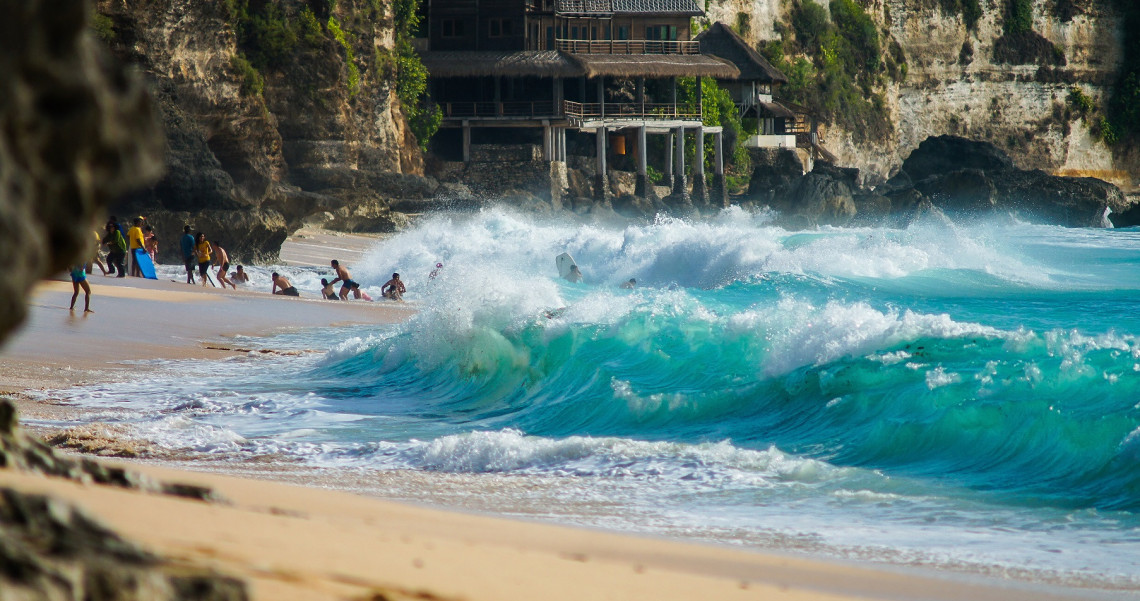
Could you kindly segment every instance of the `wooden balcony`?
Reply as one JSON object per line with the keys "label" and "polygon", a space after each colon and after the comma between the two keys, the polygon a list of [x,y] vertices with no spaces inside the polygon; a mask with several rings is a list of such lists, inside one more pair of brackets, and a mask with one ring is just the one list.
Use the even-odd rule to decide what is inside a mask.
{"label": "wooden balcony", "polygon": [[657,104],[645,103],[604,103],[582,103],[571,101],[564,101],[563,111],[566,116],[579,121],[603,119],[660,120],[701,120],[701,113],[699,107],[666,103]]}
{"label": "wooden balcony", "polygon": [[584,54],[608,54],[631,55],[658,54],[689,55],[700,55],[700,42],[694,41],[623,40],[579,40],[557,39],[556,44],[556,49],[567,53]]}
{"label": "wooden balcony", "polygon": [[539,102],[444,102],[439,104],[444,119],[487,119],[550,118],[559,116],[557,103],[553,101],[541,101]]}

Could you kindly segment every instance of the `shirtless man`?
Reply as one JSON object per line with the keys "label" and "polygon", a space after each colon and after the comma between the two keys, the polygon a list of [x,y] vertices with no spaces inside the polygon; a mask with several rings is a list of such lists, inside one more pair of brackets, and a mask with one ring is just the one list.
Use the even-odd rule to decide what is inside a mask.
{"label": "shirtless man", "polygon": [[340,265],[338,261],[334,259],[330,263],[336,273],[337,277],[328,283],[331,285],[341,282],[342,286],[339,293],[341,300],[346,300],[350,291],[354,291],[354,298],[359,299],[361,298],[358,290],[353,290],[354,283],[348,270]]}
{"label": "shirtless man", "polygon": [[249,283],[249,278],[248,274],[244,270],[243,265],[236,265],[236,271],[230,274],[230,281],[237,283]]}
{"label": "shirtless man", "polygon": [[402,295],[407,291],[398,273],[393,273],[392,278],[382,286],[381,291],[382,296],[391,300],[397,300],[402,301]]}
{"label": "shirtless man", "polygon": [[285,277],[280,275],[276,271],[271,274],[273,285],[270,293],[274,294],[299,297],[299,293],[296,289]]}
{"label": "shirtless man", "polygon": [[225,288],[228,283],[235,291],[237,287],[234,282],[228,279],[227,275],[229,267],[228,254],[216,241],[213,245],[215,253],[215,259],[216,263],[219,267],[217,274],[218,283],[222,284],[221,288]]}

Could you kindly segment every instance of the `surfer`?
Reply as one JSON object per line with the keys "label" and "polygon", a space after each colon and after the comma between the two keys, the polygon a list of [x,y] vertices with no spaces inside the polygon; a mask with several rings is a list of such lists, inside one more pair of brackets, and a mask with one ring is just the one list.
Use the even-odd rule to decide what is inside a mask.
{"label": "surfer", "polygon": [[393,273],[392,278],[382,286],[381,291],[382,296],[391,300],[395,300],[402,301],[402,296],[406,291],[405,285],[402,282],[398,273]]}
{"label": "surfer", "polygon": [[627,281],[620,285],[622,289],[631,289],[635,288],[637,283],[635,278],[631,278]]}
{"label": "surfer", "polygon": [[564,278],[572,283],[576,283],[582,281],[583,276],[576,263],[570,267],[570,271]]}
{"label": "surfer", "polygon": [[300,297],[299,293],[295,287],[283,276],[279,275],[276,271],[271,274],[273,285],[271,292],[273,294]]}
{"label": "surfer", "polygon": [[[353,291],[353,284],[355,284],[347,268],[340,266],[339,260],[331,260],[331,265],[335,270],[337,277],[329,283],[331,285],[335,284],[339,281],[342,285],[339,295],[341,300],[346,300],[350,291]],[[360,296],[357,290],[354,294],[354,298],[359,299]]]}

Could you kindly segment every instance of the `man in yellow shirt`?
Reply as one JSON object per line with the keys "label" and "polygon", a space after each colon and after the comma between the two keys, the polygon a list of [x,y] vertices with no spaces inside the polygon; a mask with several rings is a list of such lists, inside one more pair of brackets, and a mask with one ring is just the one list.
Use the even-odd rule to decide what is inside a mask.
{"label": "man in yellow shirt", "polygon": [[135,260],[135,249],[145,249],[144,238],[142,228],[143,219],[140,217],[134,219],[132,227],[127,230],[129,246],[128,257],[130,266],[129,271],[132,276],[138,277],[142,277],[142,273]]}

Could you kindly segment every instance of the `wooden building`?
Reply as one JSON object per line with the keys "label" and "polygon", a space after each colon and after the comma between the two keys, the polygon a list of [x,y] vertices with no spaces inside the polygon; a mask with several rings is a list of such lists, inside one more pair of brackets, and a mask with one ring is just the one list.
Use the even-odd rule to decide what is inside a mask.
{"label": "wooden building", "polygon": [[757,133],[743,142],[748,147],[806,149],[808,163],[819,157],[835,162],[835,157],[824,148],[818,121],[806,107],[777,99],[778,88],[787,82],[787,77],[730,28],[718,21],[695,38],[701,45],[702,52],[730,61],[738,70],[738,75],[730,78],[718,78],[718,84],[729,91],[743,119],[756,118]]}
{"label": "wooden building", "polygon": [[[497,132],[499,139],[525,139],[540,132],[545,160],[566,161],[568,131],[595,136],[597,168],[596,196],[606,195],[608,135],[629,136],[636,159],[638,195],[648,191],[646,135],[666,136],[661,168],[675,194],[689,195],[684,149],[685,131],[696,132],[697,156],[702,156],[706,136],[712,136],[717,158],[714,182],[723,197],[723,165],[720,127],[703,127],[699,101],[690,107],[677,102],[676,78],[691,77],[702,78],[732,79],[740,75],[736,65],[701,51],[701,44],[690,37],[690,18],[703,14],[694,0],[427,0],[428,36],[422,58],[428,71],[432,99],[443,110],[443,129],[460,130],[457,153],[465,162],[471,159],[472,131]],[[707,199],[702,160],[692,164],[693,192]]]}

